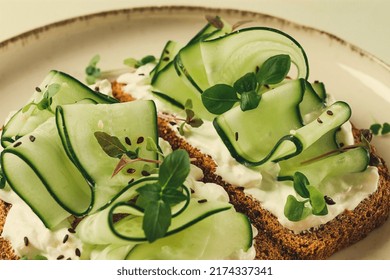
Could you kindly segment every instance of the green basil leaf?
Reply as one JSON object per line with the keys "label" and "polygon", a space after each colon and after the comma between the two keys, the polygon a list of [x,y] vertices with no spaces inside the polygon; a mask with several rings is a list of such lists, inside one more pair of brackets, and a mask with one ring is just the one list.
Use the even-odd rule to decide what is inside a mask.
{"label": "green basil leaf", "polygon": [[156,60],[155,56],[151,55],[148,55],[144,57],[140,60],[140,64],[139,66],[145,65],[152,62],[155,62]]}
{"label": "green basil leaf", "polygon": [[326,209],[326,202],[324,198],[324,196],[316,187],[309,185],[307,187],[308,192],[309,190],[310,198],[310,203],[312,207],[312,211],[314,215],[321,215],[321,214],[324,210],[325,207]]}
{"label": "green basil leaf", "polygon": [[240,94],[245,93],[243,92],[248,92],[256,90],[257,85],[257,81],[255,73],[251,72],[244,75],[244,76],[240,78],[235,82],[233,86],[236,91]]}
{"label": "green basil leaf", "polygon": [[306,186],[309,185],[309,182],[307,178],[303,173],[299,172],[295,172],[294,176],[293,177],[293,185],[295,190],[301,197],[305,198],[309,198],[310,196],[310,194]]}
{"label": "green basil leaf", "polygon": [[187,99],[184,105],[184,108],[187,109],[192,109],[193,108],[193,104],[191,99]]}
{"label": "green basil leaf", "polygon": [[147,239],[150,243],[162,237],[164,237],[171,223],[171,210],[169,204],[161,200],[158,201],[149,203],[144,212],[143,225],[142,225],[145,235]]}
{"label": "green basil leaf", "polygon": [[190,122],[190,120],[194,118],[195,114],[193,110],[189,109],[185,109],[186,117],[186,122]]}
{"label": "green basil leaf", "polygon": [[374,135],[379,135],[380,133],[380,131],[382,127],[380,124],[374,124],[370,126],[370,129]]}
{"label": "green basil leaf", "polygon": [[276,84],[281,82],[287,75],[290,69],[291,64],[291,60],[289,55],[285,55],[281,54],[282,55],[276,55],[271,57],[264,62],[261,66],[256,76],[259,83],[263,85],[266,84]]}
{"label": "green basil leaf", "polygon": [[127,58],[122,62],[126,65],[130,67],[136,67],[136,66],[138,62],[135,58]]}
{"label": "green basil leaf", "polygon": [[104,132],[102,132],[98,131],[94,133],[94,135],[104,152],[111,157],[116,158],[121,158],[121,156],[127,152],[126,149],[120,141],[116,136],[112,136]]}
{"label": "green basil leaf", "polygon": [[233,107],[235,103],[239,101],[238,96],[237,98],[236,90],[232,87],[228,85],[222,84],[217,84],[205,90],[201,95],[202,101],[207,110],[212,113],[218,115],[223,113],[229,110]]}
{"label": "green basil leaf", "polygon": [[184,150],[180,149],[174,151],[166,157],[160,167],[159,173],[159,177],[158,181],[162,189],[169,188],[176,189],[182,185],[186,179],[189,174],[190,170],[190,161],[188,153]]}
{"label": "green basil leaf", "polygon": [[288,220],[293,221],[299,221],[305,219],[310,213],[311,212],[309,208],[305,206],[305,202],[298,201],[294,196],[290,195],[288,195],[286,203],[284,209],[284,214],[287,218]]}
{"label": "green basil leaf", "polygon": [[169,204],[170,205],[175,205],[187,199],[187,197],[183,192],[176,189],[167,188],[163,190],[162,196],[162,200]]}
{"label": "green basil leaf", "polygon": [[257,94],[258,93],[254,91],[250,91],[248,92],[244,92],[241,94],[240,107],[242,111],[252,110],[253,109],[257,108],[259,104],[261,99],[261,95]]}

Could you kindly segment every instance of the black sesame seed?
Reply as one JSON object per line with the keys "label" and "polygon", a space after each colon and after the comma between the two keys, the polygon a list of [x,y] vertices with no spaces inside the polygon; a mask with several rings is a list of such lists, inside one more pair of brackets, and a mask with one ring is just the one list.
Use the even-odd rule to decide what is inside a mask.
{"label": "black sesame seed", "polygon": [[255,72],[257,73],[257,71],[258,73],[260,69],[259,66],[256,66]]}
{"label": "black sesame seed", "polygon": [[135,179],[133,178],[127,183],[129,184],[133,183]]}
{"label": "black sesame seed", "polygon": [[41,92],[41,89],[38,87],[37,87],[34,89],[38,92]]}
{"label": "black sesame seed", "polygon": [[97,85],[95,88],[95,91],[99,91],[100,89]]}
{"label": "black sesame seed", "polygon": [[148,171],[144,170],[140,173],[144,176],[150,176],[151,175]]}
{"label": "black sesame seed", "polygon": [[72,228],[68,228],[68,232],[73,233],[73,234],[77,232]]}
{"label": "black sesame seed", "polygon": [[59,255],[57,258],[57,260],[59,260],[64,259],[64,255]]}
{"label": "black sesame seed", "polygon": [[329,115],[333,115],[333,112],[331,110],[327,110],[326,114],[327,113]]}
{"label": "black sesame seed", "polygon": [[165,53],[168,54],[170,53],[169,50],[165,50]]}
{"label": "black sesame seed", "polygon": [[324,122],[319,118],[317,118],[317,122],[321,124]]}
{"label": "black sesame seed", "polygon": [[68,256],[67,260],[71,260],[70,256],[69,258]]}
{"label": "black sesame seed", "polygon": [[66,243],[68,241],[69,237],[69,236],[70,235],[66,234],[63,239],[63,243]]}
{"label": "black sesame seed", "polygon": [[198,200],[198,203],[202,204],[200,203],[206,203],[207,201],[207,199],[200,199],[202,200]]}
{"label": "black sesame seed", "polygon": [[125,141],[127,145],[131,146],[132,145],[131,141],[129,137],[125,137]]}
{"label": "black sesame seed", "polygon": [[129,168],[129,170],[128,168],[126,172],[130,174],[133,174],[136,170],[133,168]]}
{"label": "black sesame seed", "polygon": [[36,136],[30,135],[29,138],[30,141],[33,142],[34,142],[36,138],[34,137]]}
{"label": "black sesame seed", "polygon": [[173,126],[177,124],[176,122],[172,121],[168,122],[171,123],[169,124]]}
{"label": "black sesame seed", "polygon": [[270,86],[267,84],[263,85],[268,89],[270,89]]}
{"label": "black sesame seed", "polygon": [[17,147],[21,145],[23,143],[19,141],[20,142],[16,142],[14,145],[14,147]]}
{"label": "black sesame seed", "polygon": [[191,194],[194,194],[195,192],[196,191],[191,188],[190,190]]}
{"label": "black sesame seed", "polygon": [[145,76],[145,74],[144,73],[140,73],[137,75],[141,76]]}
{"label": "black sesame seed", "polygon": [[171,59],[169,57],[165,57],[164,56],[163,61],[169,61]]}
{"label": "black sesame seed", "polygon": [[343,147],[344,145],[344,143],[340,142],[339,145],[339,147]]}
{"label": "black sesame seed", "polygon": [[29,241],[28,237],[24,237],[24,242],[25,246],[28,246],[29,245]]}
{"label": "black sesame seed", "polygon": [[330,197],[325,195],[324,198],[324,199],[326,203],[326,204],[331,205],[333,205],[337,203]]}
{"label": "black sesame seed", "polygon": [[79,257],[81,256],[81,252],[77,247],[75,250],[75,254],[78,258]]}
{"label": "black sesame seed", "polygon": [[141,144],[144,140],[144,136],[143,138],[142,136],[137,139],[137,144]]}
{"label": "black sesame seed", "polygon": [[238,141],[239,137],[239,136],[238,132],[235,132],[235,141]]}

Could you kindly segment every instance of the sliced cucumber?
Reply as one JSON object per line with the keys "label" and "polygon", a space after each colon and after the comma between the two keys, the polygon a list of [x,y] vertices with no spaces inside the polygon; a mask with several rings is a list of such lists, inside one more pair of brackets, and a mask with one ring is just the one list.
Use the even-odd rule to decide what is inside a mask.
{"label": "sliced cucumber", "polygon": [[48,119],[54,116],[54,112],[57,105],[70,104],[86,99],[92,100],[97,103],[114,103],[118,101],[106,95],[94,91],[74,78],[64,73],[52,70],[45,78],[39,87],[35,91],[29,103],[32,102],[38,104],[43,98],[44,93],[49,86],[57,83],[60,87],[57,93],[52,97],[50,106],[46,109],[39,109],[35,106],[31,106],[27,109],[20,109],[9,121],[4,127],[1,138],[1,146],[6,147],[14,142],[18,138],[29,133]]}
{"label": "sliced cucumber", "polygon": [[300,111],[303,122],[305,124],[309,123],[318,117],[322,112],[325,108],[325,104],[322,99],[320,99],[309,82],[306,81],[305,86],[305,91],[303,99],[299,106]]}
{"label": "sliced cucumber", "polygon": [[324,103],[326,101],[327,95],[325,86],[323,82],[315,81],[315,82],[311,84],[314,90],[319,97]]}
{"label": "sliced cucumber", "polygon": [[158,240],[152,243],[144,243],[136,246],[132,249],[127,257],[128,260],[161,259],[173,260],[178,259],[186,260],[191,259],[222,259],[231,256],[242,248],[245,252],[252,246],[252,231],[250,222],[246,216],[231,209],[216,214],[204,219],[198,223],[193,225],[185,230],[167,237]]}
{"label": "sliced cucumber", "polygon": [[166,44],[160,56],[160,58],[156,66],[151,72],[150,74],[151,78],[151,83],[154,83],[155,80],[158,75],[159,72],[173,60],[181,48],[181,45],[177,42],[169,40]]}
{"label": "sliced cucumber", "polygon": [[316,160],[314,162],[298,164],[289,166],[283,166],[278,176],[278,180],[292,180],[294,173],[298,171],[304,174],[308,179],[311,185],[318,186],[321,181],[328,177],[332,177],[344,174],[359,172],[365,171],[369,163],[370,157],[369,152],[364,147],[358,147],[344,152],[340,152],[335,155],[328,156],[322,159]]}
{"label": "sliced cucumber", "polygon": [[80,215],[88,211],[90,203],[91,193],[89,186],[79,171],[68,158],[62,146],[61,141],[56,129],[54,118],[50,118],[30,134],[28,134],[21,138],[14,144],[6,148],[1,155],[2,168],[9,184],[14,191],[27,203],[48,228],[52,228],[71,214]]}
{"label": "sliced cucumber", "polygon": [[[134,180],[142,176],[142,172],[145,164],[144,162],[135,162],[127,165],[126,168],[114,176],[112,176],[115,169],[119,162],[119,158],[109,157],[102,148],[94,135],[95,132],[104,132],[111,136],[117,137],[122,144],[129,150],[135,152],[139,149],[139,157],[153,160],[157,158],[157,154],[146,149],[147,138],[149,137],[153,139],[155,143],[158,143],[156,108],[153,101],[135,101],[133,102],[114,104],[95,104],[65,105],[57,107],[57,112],[56,116],[58,130],[63,144],[68,155],[86,179],[93,189],[92,212],[93,212],[106,204],[127,185],[130,180]],[[152,168],[156,167],[156,163],[148,163]],[[131,172],[127,170],[131,168]]]}
{"label": "sliced cucumber", "polygon": [[208,79],[210,85],[221,83],[232,85],[237,79],[249,72],[255,72],[257,67],[261,67],[265,60],[275,55],[286,54],[290,56],[292,63],[296,65],[297,69],[297,78],[307,78],[309,71],[306,54],[297,41],[288,35],[278,30],[264,27],[256,27],[238,30],[225,36],[210,40],[206,40],[201,43],[201,50]]}
{"label": "sliced cucumber", "polygon": [[217,117],[214,121],[214,125],[218,133],[234,158],[241,163],[249,165],[256,165],[264,163],[271,158],[281,138],[289,134],[291,129],[299,129],[302,125],[298,106],[302,99],[305,89],[305,81],[300,79],[285,84],[263,94],[259,105],[256,109],[243,112],[240,107],[236,107]]}

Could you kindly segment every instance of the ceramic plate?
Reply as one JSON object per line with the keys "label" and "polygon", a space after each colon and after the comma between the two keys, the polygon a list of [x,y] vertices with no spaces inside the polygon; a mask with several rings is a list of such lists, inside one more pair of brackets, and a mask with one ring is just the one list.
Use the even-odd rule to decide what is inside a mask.
{"label": "ceramic plate", "polygon": [[[219,15],[232,23],[245,20],[253,21],[250,25],[267,26],[280,29],[294,37],[304,48],[308,56],[310,67],[309,81],[319,80],[325,82],[328,92],[334,95],[337,99],[347,101],[353,109],[352,122],[360,128],[366,128],[374,122],[390,121],[390,67],[374,57],[334,36],[314,29],[302,26],[277,18],[252,12],[194,7],[152,7],[107,12],[71,19],[37,29],[0,43],[0,120],[4,120],[10,111],[17,109],[29,98],[34,89],[51,69],[61,70],[83,80],[85,67],[93,55],[100,54],[101,58],[100,66],[103,70],[121,68],[123,59],[129,57],[141,57],[148,54],[158,55],[168,39],[185,43],[205,24],[205,15]],[[362,241],[336,254],[331,258],[340,259],[390,259],[390,239],[387,235],[390,231],[390,221],[376,230]],[[389,137],[384,137],[373,140],[380,153],[390,164]]]}

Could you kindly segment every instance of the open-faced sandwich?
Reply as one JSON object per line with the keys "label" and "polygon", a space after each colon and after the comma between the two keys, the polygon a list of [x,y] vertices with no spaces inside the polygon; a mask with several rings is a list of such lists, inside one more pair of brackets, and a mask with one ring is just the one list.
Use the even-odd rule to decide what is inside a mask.
{"label": "open-faced sandwich", "polygon": [[[4,149],[1,154],[1,208],[3,228],[0,242],[1,258],[58,259],[323,259],[363,238],[387,219],[390,208],[390,178],[386,165],[369,142],[371,138],[369,130],[359,130],[350,123],[351,109],[347,103],[333,100],[322,82],[310,82],[308,60],[302,47],[293,38],[279,30],[261,27],[234,29],[217,16],[209,20],[205,27],[186,44],[168,41],[157,62],[150,55],[140,60],[127,60],[133,66],[131,70],[109,81],[99,77],[90,88],[68,75],[58,71],[51,71],[34,93],[30,101],[9,118],[2,130],[1,143]],[[88,77],[95,79],[98,73],[96,57],[87,69]]]}

